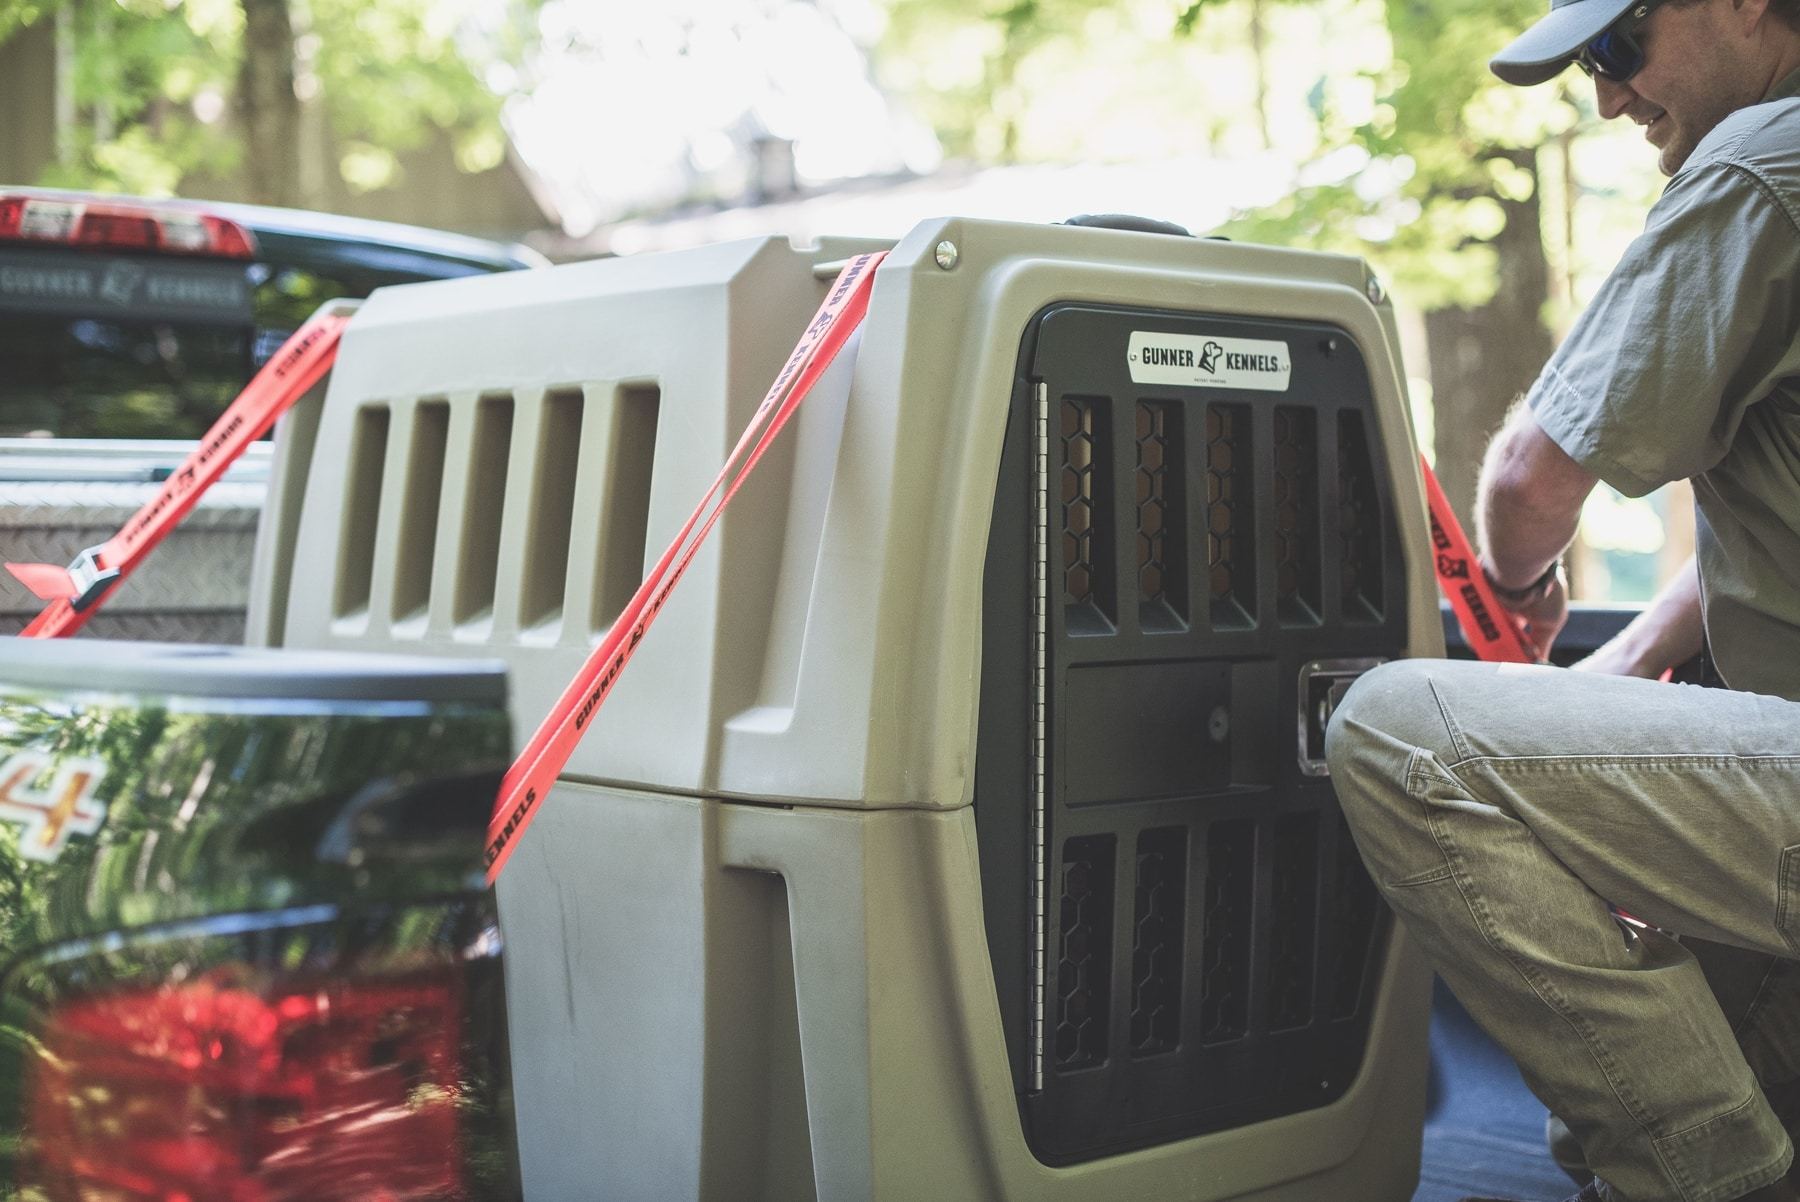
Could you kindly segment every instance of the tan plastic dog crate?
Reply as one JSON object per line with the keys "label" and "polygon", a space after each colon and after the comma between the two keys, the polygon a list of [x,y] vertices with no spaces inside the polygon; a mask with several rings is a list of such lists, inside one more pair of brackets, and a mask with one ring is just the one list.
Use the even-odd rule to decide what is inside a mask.
{"label": "tan plastic dog crate", "polygon": [[[921,224],[878,268],[868,317],[686,575],[499,882],[514,1081],[526,1198],[1397,1202],[1414,1190],[1425,1092],[1429,977],[1380,904],[1343,827],[1322,761],[1322,723],[1348,680],[1378,660],[1442,650],[1428,539],[1392,318],[1359,260],[1155,234],[953,220]],[[351,324],[326,398],[285,425],[252,589],[251,639],[287,646],[504,657],[522,743],[703,492],[846,257],[873,244],[762,241],[379,291]]]}

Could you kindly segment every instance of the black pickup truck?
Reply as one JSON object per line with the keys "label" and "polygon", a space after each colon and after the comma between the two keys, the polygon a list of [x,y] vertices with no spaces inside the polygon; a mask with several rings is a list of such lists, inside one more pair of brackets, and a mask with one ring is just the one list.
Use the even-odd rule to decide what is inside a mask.
{"label": "black pickup truck", "polygon": [[34,435],[65,438],[196,439],[294,329],[325,300],[363,298],[381,286],[546,266],[543,257],[526,248],[410,226],[259,206],[122,197],[0,185],[0,438]]}
{"label": "black pickup truck", "polygon": [[0,652],[0,1191],[6,1199],[431,1200],[516,1197],[516,1162],[506,1081],[506,1036],[494,898],[484,887],[478,849],[510,746],[503,671],[494,665],[109,642],[12,640]]}
{"label": "black pickup truck", "polygon": [[[110,535],[145,501],[254,373],[314,309],[333,298],[360,299],[381,287],[543,267],[546,260],[525,247],[408,226],[273,208],[15,188],[0,184],[0,560],[63,563]],[[249,559],[268,474],[268,442],[257,443],[147,567],[141,586],[99,616],[95,634],[112,638],[221,643],[242,642]],[[0,633],[17,632],[40,606],[9,579],[0,580]]]}
{"label": "black pickup truck", "polygon": [[[0,676],[0,1199],[443,1199],[517,1196],[496,918],[478,861],[484,825],[511,743],[499,666],[94,641],[48,644],[7,639]],[[63,558],[150,495],[256,370],[319,304],[392,285],[543,267],[529,249],[412,227],[258,207],[0,187],[0,559]],[[103,619],[100,633],[241,638],[244,579],[269,458],[263,445],[224,506],[200,515],[199,556],[177,539],[160,559],[184,599]],[[37,604],[19,592],[10,629]]]}

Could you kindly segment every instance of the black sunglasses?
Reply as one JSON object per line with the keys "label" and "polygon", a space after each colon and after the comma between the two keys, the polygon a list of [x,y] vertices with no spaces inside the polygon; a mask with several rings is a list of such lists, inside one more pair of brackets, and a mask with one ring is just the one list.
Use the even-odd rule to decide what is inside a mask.
{"label": "black sunglasses", "polygon": [[1638,29],[1661,0],[1646,0],[1635,5],[1592,40],[1578,53],[1574,61],[1590,78],[1597,77],[1620,83],[1627,81],[1643,67],[1645,60],[1644,47],[1636,35]]}

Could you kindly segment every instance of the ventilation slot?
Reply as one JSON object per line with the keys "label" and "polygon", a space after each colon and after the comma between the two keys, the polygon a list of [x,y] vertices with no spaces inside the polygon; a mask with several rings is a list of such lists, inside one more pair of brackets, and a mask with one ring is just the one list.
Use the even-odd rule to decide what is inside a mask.
{"label": "ventilation slot", "polygon": [[660,404],[660,387],[654,383],[622,386],[614,395],[604,475],[593,611],[590,615],[590,629],[597,633],[611,626],[640,585],[646,570],[645,552]]}
{"label": "ventilation slot", "polygon": [[578,391],[554,391],[543,397],[522,596],[520,600],[521,625],[532,626],[561,617],[567,576],[568,553],[583,419],[583,395]]}
{"label": "ventilation slot", "polygon": [[501,527],[509,464],[515,402],[508,396],[483,396],[477,405],[462,524],[462,553],[455,586],[453,618],[459,624],[491,614],[495,595]]}
{"label": "ventilation slot", "polygon": [[1340,415],[1338,431],[1340,532],[1342,547],[1342,604],[1345,620],[1379,622],[1384,610],[1381,526],[1374,471],[1361,413],[1345,412]]}
{"label": "ventilation slot", "polygon": [[1065,621],[1070,634],[1111,634],[1115,612],[1112,540],[1112,481],[1108,414],[1110,406],[1106,398],[1070,397],[1062,402],[1060,429],[1063,457],[1060,483]]}
{"label": "ventilation slot", "polygon": [[1141,1057],[1175,1050],[1179,1040],[1184,910],[1186,903],[1186,828],[1167,827],[1141,832],[1137,842],[1133,937],[1133,967],[1130,1036],[1133,1053]]}
{"label": "ventilation slot", "polygon": [[1373,957],[1373,941],[1381,908],[1378,892],[1358,853],[1348,826],[1339,816],[1336,853],[1336,887],[1329,907],[1331,968],[1328,978],[1332,1019],[1349,1019],[1357,1013],[1365,986],[1365,979]]}
{"label": "ventilation slot", "polygon": [[1318,496],[1317,416],[1315,410],[1280,406],[1274,411],[1274,500],[1277,562],[1276,567],[1277,615],[1282,624],[1290,626],[1314,626],[1320,623],[1320,528]]}
{"label": "ventilation slot", "polygon": [[391,414],[386,406],[371,406],[358,409],[353,428],[339,555],[334,613],[339,618],[366,612],[370,602],[377,527]]}
{"label": "ventilation slot", "polygon": [[1065,845],[1061,877],[1059,959],[1057,977],[1055,1056],[1058,1069],[1077,1069],[1103,1063],[1107,1054],[1115,838],[1110,835],[1069,839]]}
{"label": "ventilation slot", "polygon": [[1242,405],[1209,405],[1206,411],[1206,454],[1208,553],[1212,626],[1219,629],[1248,628],[1255,623],[1254,515],[1252,499],[1253,469],[1249,408]]}
{"label": "ventilation slot", "polygon": [[1207,873],[1203,929],[1201,1004],[1201,1040],[1206,1045],[1237,1039],[1246,1033],[1249,998],[1255,839],[1255,828],[1250,820],[1233,820],[1213,824],[1207,835]]}
{"label": "ventilation slot", "polygon": [[1187,629],[1187,569],[1182,407],[1168,403],[1139,402],[1136,408],[1136,531],[1140,626],[1147,631],[1178,631]]}
{"label": "ventilation slot", "polygon": [[1317,928],[1318,869],[1318,816],[1314,812],[1283,817],[1275,824],[1270,935],[1270,1027],[1276,1029],[1299,1027],[1311,1022]]}
{"label": "ventilation slot", "polygon": [[443,485],[449,422],[449,406],[447,400],[420,401],[413,409],[413,420],[396,563],[392,613],[396,622],[423,616],[428,607],[435,556],[437,528]]}

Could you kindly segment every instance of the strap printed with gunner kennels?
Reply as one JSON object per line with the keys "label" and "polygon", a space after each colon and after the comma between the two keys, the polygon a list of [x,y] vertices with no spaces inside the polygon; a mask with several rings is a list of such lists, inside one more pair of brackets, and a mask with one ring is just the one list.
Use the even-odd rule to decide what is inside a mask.
{"label": "strap printed with gunner kennels", "polygon": [[1442,593],[1449,602],[1467,643],[1480,660],[1498,662],[1535,663],[1539,658],[1524,637],[1516,618],[1500,604],[1429,463],[1421,456],[1420,463],[1427,494],[1435,572]]}
{"label": "strap printed with gunner kennels", "polygon": [[884,256],[878,253],[851,258],[763,399],[718,476],[608,632],[567,687],[504,778],[486,839],[487,880],[494,883],[603,702],[715,523],[772,442],[865,316],[876,268]]}
{"label": "strap printed with gunner kennels", "polygon": [[357,308],[355,301],[329,301],[301,326],[252,379],[158,491],[110,540],[83,551],[70,565],[6,563],[6,568],[39,598],[51,603],[22,631],[21,637],[55,638],[73,635],[192,509],[235,460],[330,372],[344,328]]}

